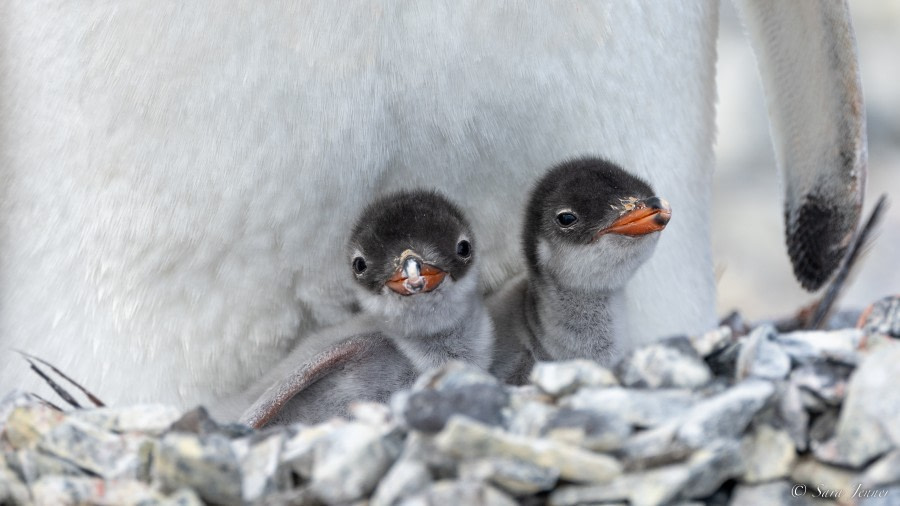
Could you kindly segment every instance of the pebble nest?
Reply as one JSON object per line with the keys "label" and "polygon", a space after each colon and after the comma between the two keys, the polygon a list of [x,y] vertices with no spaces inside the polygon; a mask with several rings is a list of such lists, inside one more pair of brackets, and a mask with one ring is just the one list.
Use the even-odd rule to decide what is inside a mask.
{"label": "pebble nest", "polygon": [[635,350],[611,369],[586,360],[538,363],[525,386],[504,386],[486,372],[455,362],[421,377],[411,389],[397,393],[389,406],[367,403],[354,405],[351,420],[336,419],[314,426],[296,425],[255,431],[243,426],[218,424],[201,407],[185,413],[170,406],[148,405],[61,411],[25,392],[12,392],[0,402],[0,504],[294,504],[423,505],[728,504],[743,505],[822,504],[900,505],[900,347],[896,297],[867,313],[869,320],[862,328],[781,333],[764,324],[741,336],[727,325],[701,335],[672,337]]}

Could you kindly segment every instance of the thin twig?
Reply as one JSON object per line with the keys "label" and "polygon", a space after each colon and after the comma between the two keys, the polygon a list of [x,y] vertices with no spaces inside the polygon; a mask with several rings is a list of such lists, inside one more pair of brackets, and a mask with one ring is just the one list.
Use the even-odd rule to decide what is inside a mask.
{"label": "thin twig", "polygon": [[77,408],[82,408],[74,398],[60,386],[53,381],[42,371],[38,369],[34,361],[36,361],[49,368],[55,373],[82,392],[96,407],[104,407],[105,405],[101,400],[81,385],[63,373],[54,366],[45,360],[27,353],[20,350],[15,350],[19,353],[31,364],[31,368],[39,375],[67,402]]}

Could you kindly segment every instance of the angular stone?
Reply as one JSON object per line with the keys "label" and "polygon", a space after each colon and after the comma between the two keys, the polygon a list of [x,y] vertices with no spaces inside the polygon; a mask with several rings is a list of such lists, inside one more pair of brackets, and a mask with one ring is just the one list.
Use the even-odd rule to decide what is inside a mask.
{"label": "angular stone", "polygon": [[280,460],[282,449],[285,439],[285,432],[278,432],[262,433],[253,436],[232,441],[231,445],[234,453],[239,462],[242,480],[242,497],[245,502],[253,502],[284,487],[288,480],[287,468],[279,469]]}
{"label": "angular stone", "polygon": [[2,458],[0,458],[0,504],[8,504],[12,505],[19,504],[29,504],[31,500],[28,488],[20,479],[13,470],[6,466]]}
{"label": "angular stone", "polygon": [[837,498],[835,494],[840,493],[842,497],[850,497],[858,482],[856,474],[846,469],[824,464],[808,456],[799,458],[791,473],[791,480],[796,483],[803,484],[812,487],[808,492],[811,496],[818,492],[814,487],[818,487],[825,491],[834,493],[817,493],[818,497],[825,498]]}
{"label": "angular stone", "polygon": [[811,448],[815,453],[823,445],[828,442],[834,437],[839,416],[839,412],[834,409],[830,409],[816,416],[810,427],[809,434]]}
{"label": "angular stone", "polygon": [[811,496],[812,492],[805,485],[797,484],[783,480],[753,485],[739,484],[732,494],[730,506],[759,506],[763,505],[782,506],[805,506],[812,503],[807,495]]}
{"label": "angular stone", "polygon": [[692,455],[687,464],[691,476],[681,491],[681,496],[694,499],[707,497],[714,493],[727,480],[738,476],[745,471],[739,442],[731,440],[718,440],[697,451]]}
{"label": "angular stone", "polygon": [[392,466],[376,488],[371,501],[371,506],[391,506],[404,497],[410,497],[422,491],[432,483],[433,479],[427,467],[422,461],[412,458],[406,458],[401,456]]}
{"label": "angular stone", "polygon": [[735,438],[741,436],[753,417],[766,403],[775,391],[774,385],[766,381],[753,379],[749,379],[720,394],[700,402],[684,415],[683,422],[677,433],[677,438],[692,448],[702,447],[708,440]]}
{"label": "angular stone", "polygon": [[356,422],[351,422],[331,432],[316,448],[311,483],[311,489],[321,501],[329,503],[354,501],[362,498],[370,493],[398,456],[401,449],[401,442],[393,433],[385,434],[376,428]]}
{"label": "angular stone", "polygon": [[801,394],[798,386],[791,382],[780,384],[778,398],[776,409],[777,416],[783,427],[786,429],[798,451],[805,451],[808,447],[808,437],[809,415],[804,408]]}
{"label": "angular stone", "polygon": [[432,506],[455,505],[478,506],[516,506],[516,502],[508,496],[495,488],[485,484],[479,483],[456,481],[440,481],[431,485],[423,492],[400,503],[401,506]]}
{"label": "angular stone", "polygon": [[755,377],[776,380],[785,378],[791,370],[791,360],[787,353],[781,349],[780,345],[775,342],[774,338],[777,334],[774,327],[770,325],[761,325],[755,329],[745,338],[741,342],[741,347],[737,357],[736,372],[736,379],[740,381],[749,377]]}
{"label": "angular stone", "polygon": [[14,389],[0,399],[0,434],[2,434],[8,419],[14,409],[27,406],[38,405],[48,408],[42,401],[35,396],[18,389]]}
{"label": "angular stone", "polygon": [[618,382],[614,374],[608,369],[592,361],[584,359],[554,362],[538,362],[534,367],[530,375],[530,381],[548,394],[556,397],[569,394],[585,386],[597,387],[616,386]]}
{"label": "angular stone", "polygon": [[172,406],[148,404],[116,408],[107,407],[92,409],[76,410],[69,413],[69,417],[81,420],[105,431],[124,432],[139,432],[152,435],[160,435],[181,417],[181,411]]}
{"label": "angular stone", "polygon": [[672,465],[643,472],[621,475],[608,484],[586,486],[572,485],[559,487],[550,494],[549,504],[553,506],[580,505],[590,503],[604,503],[627,500],[632,506],[655,506],[669,503],[676,498],[681,490],[691,477],[691,472],[687,465]]}
{"label": "angular stone", "polygon": [[225,435],[212,433],[204,436],[189,433],[169,432],[161,439],[155,453],[154,478],[161,486],[164,491],[174,491],[184,487],[191,487],[207,502],[226,504],[242,503],[242,485],[240,465],[231,447],[229,439]]}
{"label": "angular stone", "polygon": [[900,450],[893,450],[868,467],[862,476],[861,484],[866,488],[882,487],[889,484],[900,483]]}
{"label": "angular stone", "polygon": [[628,438],[616,453],[626,470],[630,472],[638,471],[684,461],[691,455],[692,451],[689,447],[675,437],[678,429],[678,423],[676,419],[670,423],[639,432]]}
{"label": "angular stone", "polygon": [[366,423],[370,425],[383,426],[391,423],[393,419],[391,409],[385,404],[373,402],[352,402],[349,407],[349,413],[354,420]]}
{"label": "angular stone", "polygon": [[635,387],[664,388],[697,387],[708,383],[712,376],[710,369],[697,353],[686,337],[673,337],[637,349],[628,354],[617,366],[617,373],[623,385]]}
{"label": "angular stone", "polygon": [[888,335],[894,338],[900,338],[900,295],[893,295],[884,298],[874,303],[867,308],[859,320],[858,325],[866,335],[875,334],[881,334]]}
{"label": "angular stone", "polygon": [[502,425],[503,421],[502,411],[508,402],[508,395],[500,385],[464,385],[462,386],[449,386],[440,390],[424,390],[410,393],[402,412],[403,421],[411,428],[427,432],[436,432],[441,430],[452,415],[463,415],[490,425]]}
{"label": "angular stone", "polygon": [[857,364],[860,355],[857,350],[863,339],[864,335],[860,329],[844,329],[835,331],[797,331],[778,335],[774,338],[795,362],[801,363],[811,360],[820,360],[825,359],[850,365]]}
{"label": "angular stone", "polygon": [[847,383],[850,375],[853,371],[852,367],[845,364],[830,362],[823,360],[812,360],[802,366],[795,369],[791,374],[791,380],[803,391],[810,392],[826,406],[835,407],[840,406],[844,399],[847,391]]}
{"label": "angular stone", "polygon": [[559,477],[559,471],[553,468],[542,467],[521,459],[501,457],[493,457],[462,462],[459,468],[459,476],[461,480],[488,481],[515,496],[530,495],[538,492],[552,489]]}
{"label": "angular stone", "polygon": [[537,466],[559,469],[561,478],[569,481],[600,483],[609,481],[621,472],[621,465],[614,459],[604,455],[596,454],[568,444],[512,435],[462,417],[453,417],[442,432],[435,437],[435,443],[441,451],[462,458],[480,458],[498,456],[521,459]]}
{"label": "angular stone", "polygon": [[141,504],[161,504],[166,500],[165,496],[156,491],[149,485],[138,481],[128,480],[105,481],[99,478],[84,477],[45,476],[34,483],[31,489],[35,504],[107,504],[112,505]]}
{"label": "angular stone", "polygon": [[665,423],[687,412],[695,403],[694,394],[688,390],[675,389],[647,390],[613,387],[609,388],[583,388],[573,395],[560,400],[560,406],[593,411],[622,417],[637,427],[654,427]]}
{"label": "angular stone", "polygon": [[296,433],[288,436],[282,447],[281,462],[303,479],[311,479],[315,457],[315,447],[338,427],[346,425],[346,420],[335,418],[326,422],[309,427],[304,427]]}
{"label": "angular stone", "polygon": [[857,467],[894,448],[900,448],[900,389],[897,385],[897,365],[900,361],[900,341],[882,346],[866,356],[850,379],[846,399],[843,405],[837,427],[836,442],[841,464],[853,467]]}
{"label": "angular stone", "polygon": [[27,449],[34,448],[44,435],[60,424],[65,420],[65,414],[42,404],[31,404],[13,408],[6,421],[4,437],[14,449]]}
{"label": "angular stone", "polygon": [[70,417],[43,435],[37,446],[41,451],[65,460],[106,479],[125,478],[137,478],[142,466],[139,449],[142,445],[151,443],[147,437],[139,435],[119,435],[104,431],[78,418]]}
{"label": "angular stone", "polygon": [[619,448],[632,431],[630,424],[623,417],[609,413],[601,413],[584,409],[573,409],[564,407],[556,411],[551,415],[542,429],[541,435],[552,440],[560,441],[579,446],[595,451],[609,451]]}
{"label": "angular stone", "polygon": [[70,462],[34,449],[22,449],[6,454],[6,462],[10,470],[14,471],[27,483],[33,483],[43,476],[51,475],[68,476],[83,476],[85,471]]}
{"label": "angular stone", "polygon": [[545,428],[551,419],[560,409],[546,402],[532,401],[521,404],[517,409],[512,409],[508,416],[508,431],[512,434],[536,437],[540,437],[544,432]]}
{"label": "angular stone", "polygon": [[687,337],[695,350],[701,357],[706,357],[724,348],[732,342],[733,334],[731,327],[727,325],[722,325],[716,329],[700,334]]}
{"label": "angular stone", "polygon": [[243,425],[234,423],[223,425],[218,424],[210,415],[204,407],[200,406],[185,413],[169,427],[169,431],[175,432],[190,433],[199,435],[220,434],[230,438],[234,438],[246,436],[252,433],[252,429]]}
{"label": "angular stone", "polygon": [[392,408],[410,428],[427,432],[436,432],[441,430],[449,418],[455,414],[464,415],[490,425],[501,425],[503,421],[503,408],[509,403],[509,395],[495,377],[477,367],[454,361],[440,368],[420,376],[410,392],[402,392],[391,400]]}
{"label": "angular stone", "polygon": [[741,480],[746,483],[757,483],[784,478],[789,475],[797,456],[791,436],[786,432],[765,424],[756,427],[754,431],[744,437],[742,443],[742,449],[745,465],[745,471]]}

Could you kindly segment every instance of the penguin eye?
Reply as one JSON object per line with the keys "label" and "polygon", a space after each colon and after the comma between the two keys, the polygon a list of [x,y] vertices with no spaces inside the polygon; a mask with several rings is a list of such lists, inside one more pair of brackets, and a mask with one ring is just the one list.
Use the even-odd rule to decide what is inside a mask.
{"label": "penguin eye", "polygon": [[361,257],[355,257],[352,261],[352,268],[356,274],[361,274],[367,269],[367,265],[365,260]]}
{"label": "penguin eye", "polygon": [[457,245],[456,250],[458,256],[465,259],[471,256],[471,246],[468,240],[461,240]]}
{"label": "penguin eye", "polygon": [[576,215],[570,212],[561,212],[556,216],[556,220],[558,224],[562,227],[569,227],[576,223],[578,219]]}

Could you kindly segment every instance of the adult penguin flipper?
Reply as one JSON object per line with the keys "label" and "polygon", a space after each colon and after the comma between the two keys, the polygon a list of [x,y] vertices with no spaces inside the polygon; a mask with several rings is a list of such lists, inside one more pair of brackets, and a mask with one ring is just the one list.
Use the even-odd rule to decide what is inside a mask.
{"label": "adult penguin flipper", "polygon": [[796,278],[805,289],[812,291],[822,287],[841,262],[859,224],[865,183],[867,151],[864,107],[857,58],[856,43],[846,0],[830,1],[734,0],[740,10],[756,54],[767,103],[777,164],[784,179],[786,242]]}
{"label": "adult penguin flipper", "polygon": [[258,429],[263,427],[278,414],[285,405],[295,396],[352,359],[362,355],[371,348],[371,340],[367,336],[350,338],[335,345],[320,353],[266,390],[240,417],[240,422],[248,426]]}

